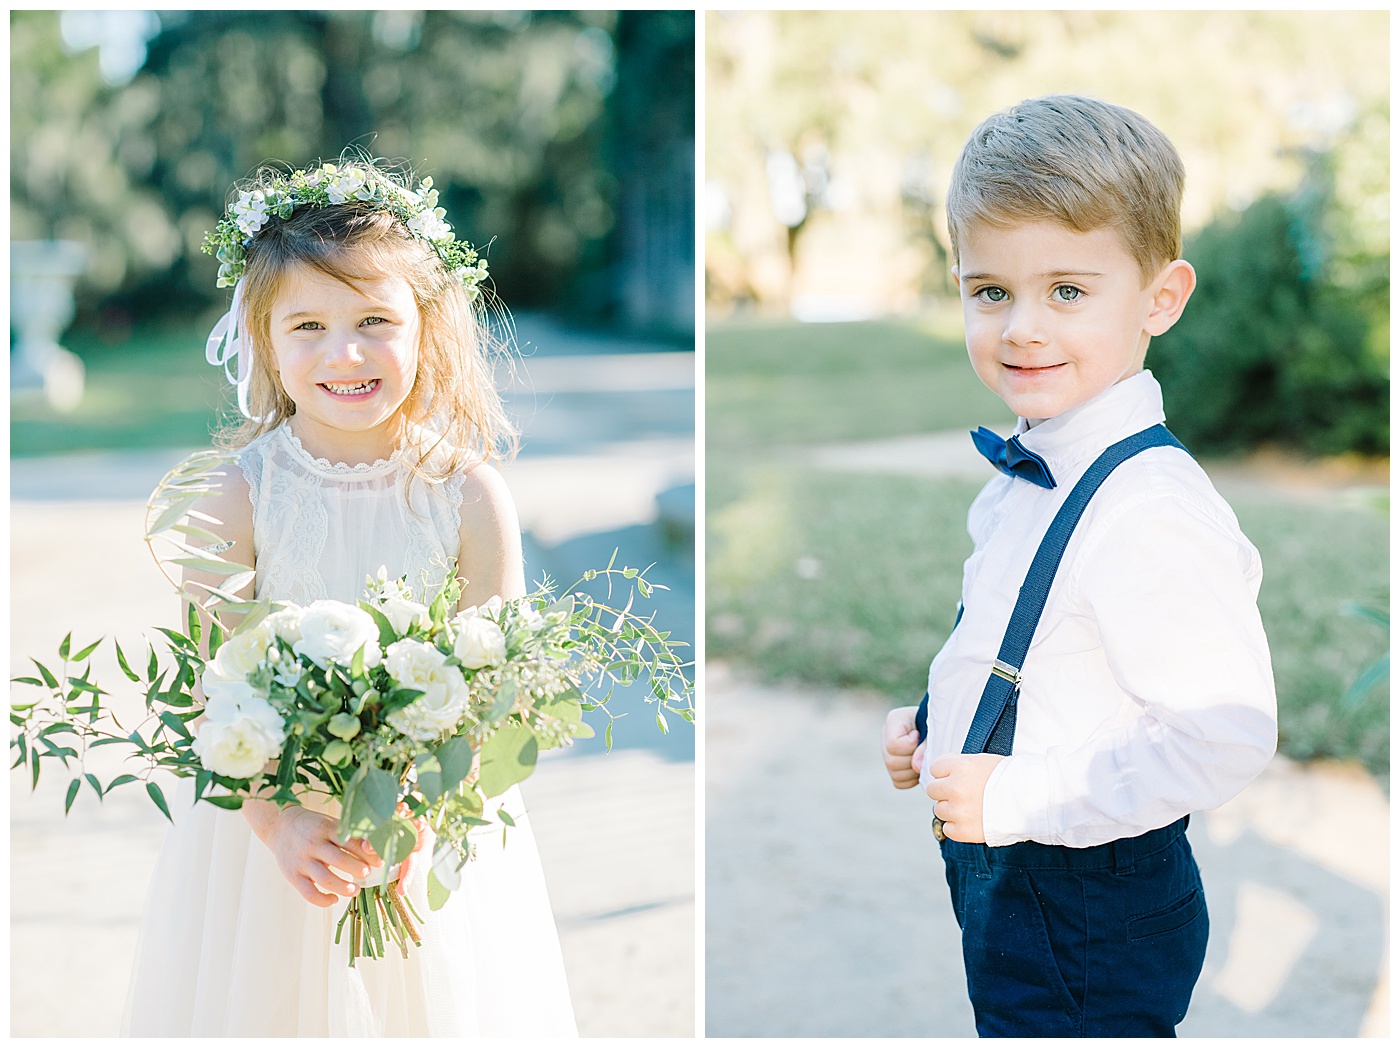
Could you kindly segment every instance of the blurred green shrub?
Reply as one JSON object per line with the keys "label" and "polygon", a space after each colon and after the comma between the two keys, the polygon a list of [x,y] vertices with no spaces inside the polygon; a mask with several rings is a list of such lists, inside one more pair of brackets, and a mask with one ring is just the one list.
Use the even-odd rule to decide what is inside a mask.
{"label": "blurred green shrub", "polygon": [[[1219,218],[1188,241],[1185,254],[1197,269],[1199,284],[1180,322],[1153,343],[1147,362],[1161,383],[1172,430],[1195,452],[1231,452],[1269,441],[1316,454],[1359,453],[1386,454],[1389,447],[1387,258],[1372,258],[1367,266],[1330,267],[1328,227],[1337,224],[1326,166],[1318,163],[1308,181],[1293,195],[1266,194],[1241,212]],[[1344,285],[1332,275],[1334,267],[1359,276]]]}

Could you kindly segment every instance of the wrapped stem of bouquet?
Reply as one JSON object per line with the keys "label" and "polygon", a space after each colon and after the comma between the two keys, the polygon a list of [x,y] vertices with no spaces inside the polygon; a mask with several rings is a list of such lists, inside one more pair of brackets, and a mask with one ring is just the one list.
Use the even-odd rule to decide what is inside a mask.
{"label": "wrapped stem of bouquet", "polygon": [[[384,861],[382,878],[352,897],[336,931],[337,943],[348,930],[350,962],[420,943],[419,916],[388,881],[391,868],[412,853],[425,830],[435,837],[428,883],[429,905],[436,910],[458,885],[471,852],[468,831],[489,824],[488,803],[532,772],[539,752],[593,734],[582,713],[603,710],[610,749],[613,686],[643,680],[660,729],[670,714],[693,720],[693,688],[675,642],[632,608],[635,597],[653,593],[645,571],[610,564],[583,576],[623,588],[623,607],[574,591],[557,596],[548,583],[524,598],[456,610],[461,588],[454,577],[422,602],[415,602],[404,579],[371,578],[358,605],[322,599],[307,606],[240,600],[236,595],[252,575],[222,558],[218,537],[202,525],[219,523],[193,509],[224,458],[205,452],[169,473],[148,502],[147,540],[163,539],[178,551],[156,562],[206,572],[226,580],[191,593],[185,631],[162,628],[164,657],[151,645],[136,669],[119,644],[115,652],[122,674],[145,689],[141,723],[120,725],[91,673],[90,658],[100,641],[74,651],[70,634],[59,646],[57,671],[34,659],[39,676],[14,678],[43,692],[40,698],[12,703],[14,767],[28,762],[37,785],[42,763],[58,761],[72,774],[65,813],[86,781],[99,796],[138,780],[168,819],[169,805],[151,774],[158,768],[194,780],[194,798],[231,810],[253,797],[278,803],[339,806],[339,839],[364,838]],[[84,766],[87,750],[118,745],[138,767],[104,784]],[[508,827],[512,817],[500,807],[495,818]]]}

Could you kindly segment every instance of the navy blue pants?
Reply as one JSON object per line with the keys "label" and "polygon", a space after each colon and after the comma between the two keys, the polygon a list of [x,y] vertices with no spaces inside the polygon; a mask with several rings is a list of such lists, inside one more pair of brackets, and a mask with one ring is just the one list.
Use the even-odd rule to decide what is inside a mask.
{"label": "navy blue pants", "polygon": [[956,916],[962,930],[965,969],[978,1032],[980,1036],[1175,1036],[1175,1027],[1184,1017],[1207,950],[1208,920],[1199,871],[1185,837],[1185,819],[1141,836],[1081,850],[1026,842],[996,848],[947,840],[940,843]]}

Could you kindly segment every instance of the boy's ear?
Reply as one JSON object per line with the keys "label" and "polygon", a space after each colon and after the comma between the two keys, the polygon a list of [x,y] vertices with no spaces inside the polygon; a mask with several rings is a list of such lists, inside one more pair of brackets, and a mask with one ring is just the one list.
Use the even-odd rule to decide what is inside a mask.
{"label": "boy's ear", "polygon": [[1183,259],[1176,259],[1166,265],[1153,283],[1152,306],[1144,326],[1145,332],[1150,336],[1160,335],[1172,327],[1179,318],[1196,285],[1196,275],[1193,267]]}
{"label": "boy's ear", "polygon": [[950,268],[950,272],[955,285],[960,287],[959,272],[959,267],[957,263],[954,263]]}

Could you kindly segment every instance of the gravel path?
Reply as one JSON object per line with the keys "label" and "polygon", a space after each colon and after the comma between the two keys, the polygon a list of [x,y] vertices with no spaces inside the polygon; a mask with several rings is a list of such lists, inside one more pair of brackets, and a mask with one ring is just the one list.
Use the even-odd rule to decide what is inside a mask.
{"label": "gravel path", "polygon": [[[790,685],[766,687],[720,664],[706,672],[706,1026],[710,1036],[975,1036],[956,928],[929,823],[929,804],[916,790],[894,791],[878,758],[879,734],[889,703],[881,697]],[[1372,778],[1358,768],[1332,764],[1299,765],[1278,758],[1255,783],[1221,809],[1194,817],[1189,833],[1209,898],[1212,932],[1205,969],[1180,1034],[1184,1036],[1388,1036],[1389,1025],[1387,940],[1389,889],[1389,802]],[[1327,832],[1299,832],[1307,824]]]}

